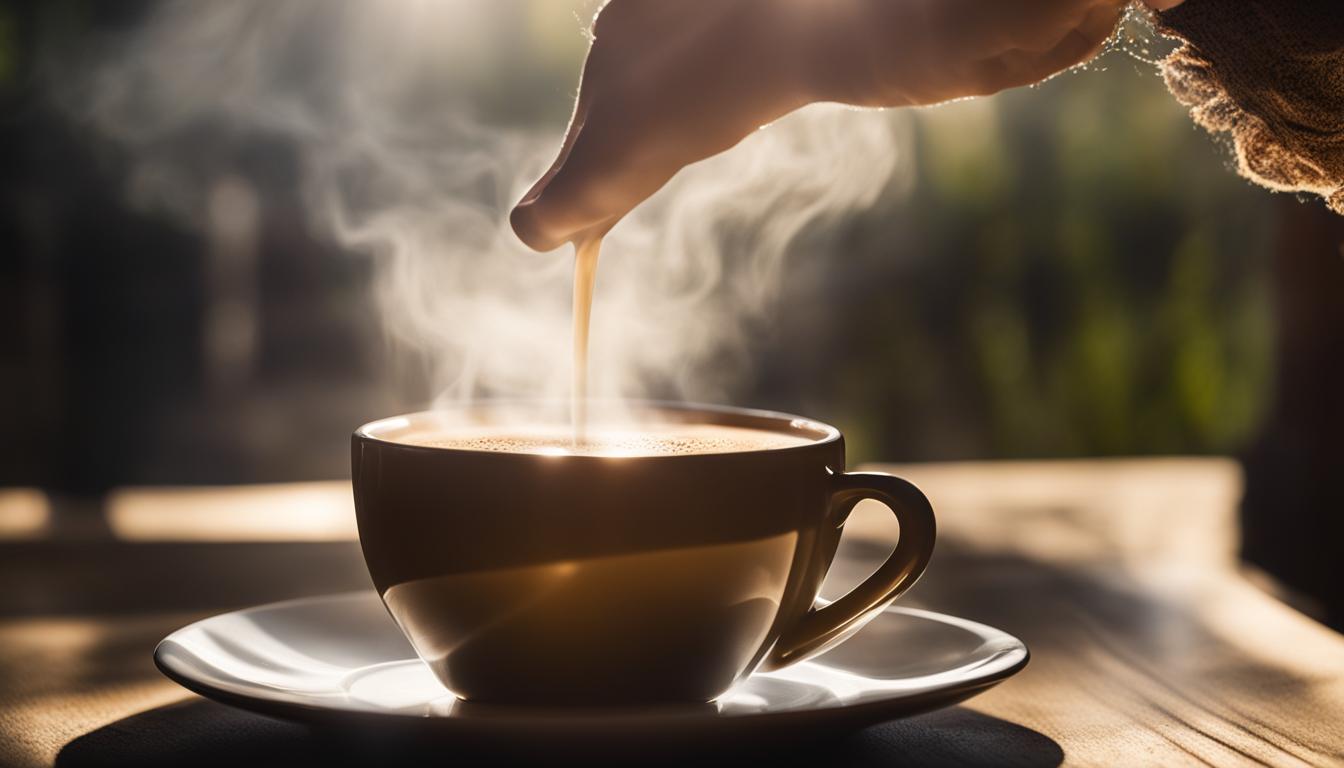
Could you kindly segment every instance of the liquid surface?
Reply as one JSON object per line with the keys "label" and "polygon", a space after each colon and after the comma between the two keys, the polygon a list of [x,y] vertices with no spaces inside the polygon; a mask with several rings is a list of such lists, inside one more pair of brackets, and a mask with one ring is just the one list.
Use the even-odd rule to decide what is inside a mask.
{"label": "liquid surface", "polygon": [[778,449],[803,445],[814,442],[808,438],[779,432],[706,424],[657,424],[621,429],[594,427],[580,440],[563,427],[480,426],[430,430],[398,436],[397,442],[430,447],[511,453],[624,457],[713,454]]}

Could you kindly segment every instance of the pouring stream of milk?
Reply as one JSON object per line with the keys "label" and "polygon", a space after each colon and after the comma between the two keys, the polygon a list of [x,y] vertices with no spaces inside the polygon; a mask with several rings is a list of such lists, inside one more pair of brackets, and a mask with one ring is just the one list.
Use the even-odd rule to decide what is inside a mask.
{"label": "pouring stream of milk", "polygon": [[574,239],[575,259],[573,290],[573,342],[571,406],[571,416],[573,432],[572,442],[576,447],[585,441],[587,414],[589,342],[593,293],[603,233],[588,231]]}

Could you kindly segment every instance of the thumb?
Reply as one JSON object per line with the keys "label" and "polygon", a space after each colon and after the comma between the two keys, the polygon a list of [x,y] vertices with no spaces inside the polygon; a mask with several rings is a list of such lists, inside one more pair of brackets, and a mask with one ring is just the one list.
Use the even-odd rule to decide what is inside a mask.
{"label": "thumb", "polygon": [[556,158],[548,169],[529,189],[515,205],[510,214],[510,224],[516,235],[527,245],[537,251],[553,250],[564,242],[566,233],[557,231],[552,224],[551,198],[545,194],[552,182],[563,170],[582,127],[582,121],[577,112],[570,124]]}
{"label": "thumb", "polygon": [[548,204],[542,202],[543,194],[553,173],[549,172],[539,179],[533,186],[514,206],[509,217],[511,227],[518,238],[527,246],[538,251],[551,251],[564,242],[563,234],[557,232],[548,225]]}
{"label": "thumb", "polygon": [[576,118],[569,130],[555,162],[519,201],[510,213],[510,223],[516,235],[528,246],[539,251],[552,250],[580,235],[605,231],[629,209],[628,194],[622,193],[626,181],[620,171],[628,158],[621,143],[610,141],[611,130],[593,131],[583,119]]}

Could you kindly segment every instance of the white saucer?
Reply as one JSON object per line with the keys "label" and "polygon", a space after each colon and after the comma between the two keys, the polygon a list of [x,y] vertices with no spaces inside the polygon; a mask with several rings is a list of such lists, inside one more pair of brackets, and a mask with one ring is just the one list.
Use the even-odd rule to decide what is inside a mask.
{"label": "white saucer", "polygon": [[925,610],[890,607],[853,638],[819,657],[776,672],[754,674],[715,703],[674,709],[628,709],[608,712],[493,708],[456,701],[418,659],[373,592],[359,592],[281,602],[214,616],[183,628],[166,637],[155,650],[154,660],[164,674],[192,691],[227,704],[273,716],[315,724],[407,725],[460,736],[589,736],[730,737],[752,734],[857,728],[954,704],[998,683],[1025,667],[1029,654],[1023,642],[993,627]]}

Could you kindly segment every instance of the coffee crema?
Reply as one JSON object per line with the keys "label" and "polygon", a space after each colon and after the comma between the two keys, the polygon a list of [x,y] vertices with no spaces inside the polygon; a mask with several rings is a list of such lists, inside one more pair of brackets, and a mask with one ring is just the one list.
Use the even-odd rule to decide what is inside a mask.
{"label": "coffee crema", "polygon": [[485,426],[449,428],[398,435],[396,442],[420,446],[449,449],[562,456],[637,457],[719,454],[779,449],[805,445],[815,441],[806,437],[779,432],[709,424],[656,424],[619,428],[606,428],[591,424],[581,442],[575,442],[573,432],[565,427],[529,427]]}

